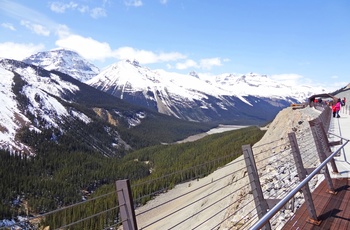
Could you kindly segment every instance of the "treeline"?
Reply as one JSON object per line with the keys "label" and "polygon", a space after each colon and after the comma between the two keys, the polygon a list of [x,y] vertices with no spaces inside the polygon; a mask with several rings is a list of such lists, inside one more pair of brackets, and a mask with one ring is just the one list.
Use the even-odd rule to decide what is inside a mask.
{"label": "treeline", "polygon": [[79,222],[69,229],[99,229],[116,223],[118,215],[117,200],[115,192],[115,181],[119,179],[130,179],[133,187],[133,196],[138,204],[142,204],[151,198],[150,194],[170,189],[177,184],[192,179],[202,177],[231,161],[241,154],[241,146],[245,144],[253,144],[262,138],[264,132],[254,126],[242,129],[208,136],[198,141],[180,144],[160,145],[144,148],[128,154],[123,157],[104,157],[100,154],[89,149],[81,151],[72,147],[80,147],[79,143],[68,145],[58,145],[53,142],[46,142],[40,143],[40,152],[34,157],[28,157],[19,153],[10,155],[7,151],[0,151],[0,188],[0,195],[1,199],[0,208],[0,219],[12,217],[18,215],[37,214],[46,212],[82,201],[83,197],[88,200],[103,194],[112,194],[92,202],[87,202],[50,215],[43,219],[43,225],[55,228],[86,218],[100,212],[104,213],[89,220]]}
{"label": "treeline", "polygon": [[[46,144],[46,151],[41,153],[34,157],[28,157],[22,154],[10,154],[5,151],[0,151],[0,195],[1,199],[0,206],[0,218],[7,218],[21,214],[30,213],[34,214],[43,213],[71,204],[81,201],[85,191],[88,194],[105,184],[111,184],[117,179],[128,177],[135,179],[142,178],[150,174],[148,166],[140,162],[133,161],[123,162],[121,159],[104,157],[96,152],[64,151],[57,145],[53,147]],[[28,204],[29,210],[25,210],[22,203],[25,200]]]}
{"label": "treeline", "polygon": [[[142,204],[152,198],[144,194],[150,194],[156,191],[162,192],[172,188],[177,184],[186,181],[204,177],[218,168],[239,157],[242,153],[242,145],[248,144],[252,145],[261,139],[265,132],[256,127],[248,127],[242,129],[221,133],[209,135],[197,141],[180,144],[155,146],[142,149],[127,155],[124,159],[136,160],[146,162],[151,166],[152,173],[149,177],[141,179],[137,181],[133,181],[133,195],[135,199],[142,197],[138,202]],[[152,180],[152,183],[144,183],[145,180]],[[138,187],[138,184],[143,185]]]}

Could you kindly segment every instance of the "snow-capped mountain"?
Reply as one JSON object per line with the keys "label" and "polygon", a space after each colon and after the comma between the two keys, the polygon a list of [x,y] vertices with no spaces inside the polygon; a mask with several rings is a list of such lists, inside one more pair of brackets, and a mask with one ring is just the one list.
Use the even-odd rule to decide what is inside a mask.
{"label": "snow-capped mountain", "polygon": [[224,74],[212,76],[192,72],[187,75],[161,70],[152,70],[142,66],[136,61],[122,61],[114,64],[98,74],[98,69],[74,52],[62,49],[45,52],[40,52],[24,60],[27,63],[33,64],[49,70],[55,70],[72,76],[81,81],[130,103],[140,106],[147,107],[155,111],[185,120],[210,122],[263,123],[274,118],[279,110],[291,104],[305,101],[310,95],[323,92],[322,89],[305,86],[289,86],[273,80],[267,76],[251,73],[243,75],[235,74]]}
{"label": "snow-capped mountain", "polygon": [[188,75],[169,72],[162,70],[153,70],[140,66],[137,61],[131,61],[127,60],[116,63],[107,68],[95,77],[85,83],[111,94],[128,102],[147,107],[162,113],[174,116],[186,120],[212,122],[234,122],[241,123],[254,121],[258,123],[270,120],[276,115],[278,111],[292,103],[304,102],[309,96],[315,93],[320,93],[318,89],[306,86],[301,86],[295,87],[284,85],[269,78],[265,75],[260,75],[251,73],[244,75],[224,74],[216,76],[209,76],[192,72]]}
{"label": "snow-capped mountain", "polygon": [[[179,133],[182,124],[188,128],[189,122],[183,123],[177,127],[171,124],[179,124],[178,119],[160,114],[149,110],[131,105],[117,98],[78,81],[70,76],[57,71],[48,71],[40,67],[9,59],[0,59],[0,149],[5,149],[11,152],[17,152],[29,154],[35,154],[35,148],[40,146],[36,142],[41,138],[43,142],[57,143],[69,136],[69,142],[82,144],[107,156],[112,155],[118,155],[119,148],[123,152],[128,149],[133,148],[140,143],[163,142],[173,141],[176,137],[168,133]],[[154,140],[150,140],[152,133],[149,126],[155,122],[171,128],[162,132],[158,135],[155,129],[154,133],[159,136],[153,136]],[[125,135],[130,129],[133,134],[127,134],[128,138],[133,137],[131,142],[124,140],[118,132],[121,127]],[[189,128],[191,135],[198,131],[198,127]],[[146,128],[150,136],[141,136],[138,132],[144,133]],[[147,127],[143,128],[143,119],[147,119]],[[189,134],[184,134],[180,138],[185,138]],[[137,135],[139,139],[132,136]],[[171,135],[174,139],[169,139]]]}
{"label": "snow-capped mountain", "polygon": [[100,72],[99,68],[95,66],[83,58],[77,53],[73,51],[62,49],[53,50],[44,52],[40,52],[30,56],[30,57],[24,59],[23,62],[34,65],[38,66],[47,70],[56,70],[69,75],[77,79],[82,82],[84,82],[90,79],[95,76]]}
{"label": "snow-capped mountain", "polygon": [[21,151],[33,154],[34,152],[30,147],[17,138],[18,131],[25,127],[32,131],[40,133],[47,128],[57,129],[63,133],[65,124],[69,120],[79,120],[86,124],[93,121],[83,113],[67,105],[69,103],[64,98],[74,94],[80,90],[78,86],[68,81],[64,80],[59,76],[51,73],[41,68],[18,61],[6,59],[0,60],[0,75],[2,80],[0,94],[1,105],[0,120],[0,125],[1,129],[0,136],[0,143],[1,147],[7,146],[9,151]]}

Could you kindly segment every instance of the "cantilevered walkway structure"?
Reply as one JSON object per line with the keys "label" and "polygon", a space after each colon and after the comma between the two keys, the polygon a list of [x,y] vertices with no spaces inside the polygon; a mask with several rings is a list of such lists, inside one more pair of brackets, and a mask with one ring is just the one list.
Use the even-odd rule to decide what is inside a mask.
{"label": "cantilevered walkway structure", "polygon": [[[331,173],[331,175],[335,193],[329,193],[325,180],[313,191],[312,196],[316,211],[318,222],[310,221],[310,217],[307,209],[307,205],[303,204],[289,221],[284,225],[283,229],[326,229],[335,230],[350,229],[350,145],[347,144],[334,159],[339,173]],[[332,118],[331,121],[330,132],[350,140],[350,117],[349,112],[343,111],[340,118]]]}

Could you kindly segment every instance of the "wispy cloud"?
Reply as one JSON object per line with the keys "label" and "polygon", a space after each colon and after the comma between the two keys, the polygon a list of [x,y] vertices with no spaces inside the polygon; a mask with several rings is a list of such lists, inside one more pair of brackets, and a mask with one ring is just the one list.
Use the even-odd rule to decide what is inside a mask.
{"label": "wispy cloud", "polygon": [[42,44],[22,43],[4,42],[6,43],[0,43],[0,56],[6,58],[21,60],[31,55],[40,51],[44,50],[45,46]]}
{"label": "wispy cloud", "polygon": [[213,58],[205,59],[200,60],[200,66],[202,69],[209,70],[214,66],[220,66],[222,65],[221,60],[222,59],[215,57],[217,58]]}
{"label": "wispy cloud", "polygon": [[22,25],[34,32],[36,34],[44,36],[48,36],[50,35],[50,31],[42,25],[33,23],[29,21],[21,20],[21,25]]}
{"label": "wispy cloud", "polygon": [[160,3],[165,5],[166,4],[168,3],[168,0],[160,0]]}
{"label": "wispy cloud", "polygon": [[56,1],[57,2],[51,2],[50,4],[50,8],[53,12],[60,13],[64,13],[68,10],[72,10],[74,11],[76,10],[83,14],[86,13],[90,15],[91,17],[96,19],[102,17],[106,17],[107,15],[105,7],[105,5],[109,4],[109,1],[104,0],[102,3],[102,7],[99,7],[91,8],[87,5],[82,5],[78,3],[74,2],[65,3]]}
{"label": "wispy cloud", "polygon": [[177,63],[176,62],[175,68],[179,70],[184,70],[190,68],[199,68],[199,66],[194,60],[190,59],[186,60],[185,62]]}
{"label": "wispy cloud", "polygon": [[90,16],[96,19],[102,17],[106,17],[107,15],[106,11],[105,10],[105,9],[99,7],[92,9],[90,12]]}
{"label": "wispy cloud", "polygon": [[143,5],[143,4],[142,0],[124,0],[124,4],[127,6],[139,7]]}
{"label": "wispy cloud", "polygon": [[35,33],[41,35],[48,36],[52,31],[57,30],[58,24],[53,21],[49,18],[42,14],[25,6],[12,1],[5,0],[1,0],[1,4],[0,11],[5,14],[12,18],[17,20],[24,26],[31,30]]}
{"label": "wispy cloud", "polygon": [[190,68],[195,68],[205,70],[209,70],[213,68],[211,67],[217,66],[221,66],[222,64],[222,62],[220,58],[217,57],[215,58],[201,59],[198,64],[196,61],[195,61],[191,59],[186,60],[185,62],[179,63],[176,64],[175,68],[180,70],[184,70]]}
{"label": "wispy cloud", "polygon": [[52,2],[51,1],[50,8],[53,12],[60,13],[66,13],[64,12],[68,9],[72,9],[74,10],[78,8],[78,4],[74,2],[65,3],[61,2]]}
{"label": "wispy cloud", "polygon": [[4,28],[14,31],[16,31],[15,27],[10,23],[3,23],[0,25]]}
{"label": "wispy cloud", "polygon": [[275,75],[272,75],[271,77],[272,79],[280,82],[284,84],[291,85],[298,85],[300,80],[305,78],[301,75],[297,74],[279,74]]}

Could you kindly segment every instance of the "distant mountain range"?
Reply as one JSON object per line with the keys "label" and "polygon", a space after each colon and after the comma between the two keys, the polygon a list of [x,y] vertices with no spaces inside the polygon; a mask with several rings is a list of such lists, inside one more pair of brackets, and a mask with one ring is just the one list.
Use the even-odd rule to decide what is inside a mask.
{"label": "distant mountain range", "polygon": [[124,154],[130,149],[136,149],[155,144],[180,140],[190,135],[209,130],[213,125],[190,122],[182,120],[130,104],[122,100],[79,81],[71,76],[55,70],[48,71],[41,67],[10,59],[0,59],[0,74],[1,78],[0,89],[0,148],[13,152],[35,155],[37,148],[42,148],[46,142],[61,144],[64,139],[67,145],[79,145],[107,156],[118,156]]}
{"label": "distant mountain range", "polygon": [[[101,72],[93,65],[74,52],[63,49],[37,53],[21,61],[0,58],[0,74],[2,80],[0,86],[0,147],[13,151],[22,151],[35,155],[35,143],[31,143],[30,139],[25,140],[24,136],[44,133],[50,137],[43,137],[59,142],[60,138],[68,133],[78,141],[106,155],[117,155],[126,149],[143,147],[152,144],[177,141],[190,135],[205,131],[219,124],[261,125],[272,120],[280,110],[294,103],[301,102],[314,93],[321,93],[312,87],[304,86],[294,87],[280,84],[272,80],[267,76],[250,73],[245,75],[224,74],[216,76],[208,76],[192,72],[187,75],[151,69],[142,66],[136,61],[121,61],[110,66]],[[96,133],[90,130],[98,130]]]}
{"label": "distant mountain range", "polygon": [[[314,93],[323,93],[322,89],[309,86],[288,86],[272,80],[268,76],[251,73],[243,75],[231,74],[223,74],[215,76],[209,76],[192,72],[187,75],[159,70],[152,70],[142,66],[136,61],[121,61],[110,66],[101,72],[93,74],[88,78],[84,71],[91,68],[92,64],[90,64],[76,53],[65,50],[55,50],[36,54],[23,61],[43,67],[48,66],[50,70],[54,69],[70,75],[73,71],[75,79],[84,79],[85,83],[119,98],[132,104],[148,108],[155,111],[189,121],[204,122],[247,124],[261,124],[273,119],[278,112],[292,103],[301,103]],[[74,63],[85,63],[80,65]]]}

